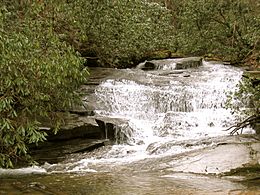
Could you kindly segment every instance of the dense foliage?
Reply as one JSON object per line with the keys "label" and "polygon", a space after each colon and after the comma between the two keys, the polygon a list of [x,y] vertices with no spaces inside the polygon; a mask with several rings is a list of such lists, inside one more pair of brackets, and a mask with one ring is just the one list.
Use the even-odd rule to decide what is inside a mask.
{"label": "dense foliage", "polygon": [[177,47],[179,51],[185,54],[216,56],[220,59],[229,60],[234,62],[247,63],[257,66],[260,62],[260,15],[260,3],[250,0],[222,0],[218,1],[210,0],[187,0],[183,1],[179,0],[165,0],[167,1],[156,0],[159,2],[163,2],[168,8],[172,10],[172,14],[174,19],[175,32],[177,41]]}
{"label": "dense foliage", "polygon": [[18,3],[14,1],[5,1],[1,3],[0,12],[0,49],[1,53],[0,64],[0,154],[0,167],[12,167],[14,161],[28,158],[28,144],[35,143],[45,140],[46,133],[39,131],[39,118],[44,117],[48,117],[53,119],[56,126],[57,114],[53,111],[65,110],[74,102],[78,95],[75,93],[75,89],[85,80],[87,72],[82,66],[82,60],[71,46],[60,40],[58,34],[54,32],[53,23],[50,14],[53,12],[49,12],[51,8],[41,3],[29,3],[29,1],[25,1]]}
{"label": "dense foliage", "polygon": [[94,56],[98,57],[101,64],[112,67],[124,67],[132,63],[137,60],[142,58],[147,52],[157,50],[172,48],[172,41],[174,38],[172,35],[171,16],[170,11],[156,3],[151,3],[141,0],[134,0],[130,1],[128,0],[106,1],[94,0],[90,1],[78,0],[73,2],[74,6],[81,5],[78,9],[81,14],[77,16],[81,24],[84,24],[84,29],[81,28],[85,33],[88,38],[87,42],[80,49],[85,50],[86,54],[92,53]]}

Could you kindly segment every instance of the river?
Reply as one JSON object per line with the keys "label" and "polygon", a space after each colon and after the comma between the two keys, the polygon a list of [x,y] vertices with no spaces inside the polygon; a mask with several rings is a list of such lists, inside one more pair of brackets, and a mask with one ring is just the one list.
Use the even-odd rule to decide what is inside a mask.
{"label": "river", "polygon": [[[204,155],[217,152],[211,148],[218,147],[220,143],[227,143],[229,139],[238,139],[229,136],[229,132],[223,131],[236,121],[230,110],[224,108],[228,92],[235,90],[242,74],[241,69],[219,63],[203,62],[203,66],[181,70],[176,70],[176,60],[162,60],[157,70],[145,71],[138,69],[130,69],[120,70],[118,74],[103,81],[95,90],[96,108],[95,112],[97,116],[119,119],[123,121],[118,130],[117,144],[103,147],[89,153],[72,155],[64,162],[57,164],[46,164],[40,167],[32,167],[14,170],[0,170],[0,194],[125,194],[200,194],[260,194],[259,179],[245,182],[238,181],[231,177],[220,177],[219,173],[225,172],[226,166],[221,166],[219,159],[214,161]],[[254,133],[252,129],[246,129],[242,132],[247,135]],[[201,154],[203,150],[204,160],[198,159]],[[223,158],[232,158],[232,155],[226,157],[223,153]],[[214,171],[210,165],[216,164]],[[187,158],[198,158],[192,161]]]}

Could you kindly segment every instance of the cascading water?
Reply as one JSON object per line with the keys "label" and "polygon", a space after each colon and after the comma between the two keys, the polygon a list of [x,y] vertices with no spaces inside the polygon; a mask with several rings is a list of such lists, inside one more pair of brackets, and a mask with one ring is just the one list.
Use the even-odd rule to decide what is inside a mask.
{"label": "cascading water", "polygon": [[80,160],[67,169],[69,171],[89,171],[89,169],[97,171],[104,165],[121,164],[148,158],[158,158],[163,156],[177,154],[209,145],[214,144],[212,141],[204,141],[209,138],[219,136],[228,135],[228,132],[222,131],[233,123],[234,119],[229,110],[224,109],[224,105],[226,100],[226,91],[234,90],[242,74],[240,69],[220,64],[213,64],[204,62],[202,67],[184,70],[183,73],[178,71],[174,72],[175,65],[175,61],[173,60],[164,65],[159,66],[159,70],[145,72],[141,70],[127,70],[128,74],[120,78],[106,80],[97,87],[95,93],[97,101],[97,115],[108,117],[125,119],[125,124],[122,124],[120,131],[129,138],[127,142],[102,149],[93,153],[88,157]]}
{"label": "cascading water", "polygon": [[[241,136],[229,136],[229,132],[223,130],[233,124],[235,120],[229,110],[224,109],[224,105],[227,98],[226,93],[234,90],[242,75],[242,71],[234,67],[204,62],[202,66],[183,70],[176,70],[176,60],[165,60],[158,62],[158,70],[144,71],[139,69],[117,70],[99,85],[95,87],[95,94],[86,97],[95,99],[95,117],[120,122],[117,127],[118,144],[105,146],[88,153],[81,153],[69,155],[66,161],[56,164],[45,164],[40,167],[32,167],[13,170],[0,169],[0,194],[60,194],[142,194],[202,194],[215,193],[220,194],[239,193],[258,194],[259,186],[257,171],[255,181],[250,175],[250,181],[254,182],[250,188],[247,184],[233,182],[232,178],[215,177],[212,175],[226,172],[256,161],[259,144],[254,137],[248,138]],[[248,128],[246,132],[252,132]]]}

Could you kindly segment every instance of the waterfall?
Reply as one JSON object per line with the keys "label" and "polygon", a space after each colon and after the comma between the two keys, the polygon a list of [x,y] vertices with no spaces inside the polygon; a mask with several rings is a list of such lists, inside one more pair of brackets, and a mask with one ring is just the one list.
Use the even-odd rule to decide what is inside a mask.
{"label": "waterfall", "polygon": [[117,138],[117,144],[104,147],[87,154],[75,158],[73,163],[69,163],[62,166],[58,165],[53,169],[64,171],[64,166],[68,172],[86,171],[87,172],[112,170],[124,165],[128,166],[132,163],[136,163],[148,159],[160,159],[207,147],[214,146],[216,139],[230,134],[225,129],[235,122],[235,118],[231,113],[231,111],[224,108],[228,92],[234,91],[242,75],[242,71],[238,68],[214,63],[203,62],[203,65],[195,68],[190,68],[183,70],[175,70],[176,66],[176,60],[165,60],[159,65],[157,70],[144,71],[139,69],[132,69],[124,70],[121,75],[116,75],[105,80],[95,88],[96,109],[95,112],[96,116],[115,119],[121,123],[115,131]]}
{"label": "waterfall", "polygon": [[[235,89],[237,84],[241,77],[242,71],[237,68],[220,64],[212,64],[207,62],[203,62],[203,66],[184,70],[185,74],[180,74],[174,77],[170,74],[165,74],[165,71],[173,70],[177,64],[173,60],[159,66],[159,70],[146,72],[139,70],[132,70],[136,77],[112,79],[108,79],[98,86],[95,93],[99,109],[95,111],[101,116],[124,118],[128,120],[128,124],[131,128],[122,129],[125,133],[129,135],[130,143],[133,151],[143,155],[150,154],[156,149],[156,154],[178,153],[188,149],[182,146],[178,146],[180,150],[176,150],[176,147],[169,146],[184,140],[197,140],[217,136],[227,135],[229,132],[222,131],[233,123],[234,119],[229,110],[225,110],[226,93]],[[162,151],[158,150],[163,144]]]}

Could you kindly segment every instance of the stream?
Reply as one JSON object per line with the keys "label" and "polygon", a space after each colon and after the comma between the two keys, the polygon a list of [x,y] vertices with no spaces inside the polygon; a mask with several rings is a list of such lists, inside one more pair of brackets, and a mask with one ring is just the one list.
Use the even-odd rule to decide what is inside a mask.
{"label": "stream", "polygon": [[[242,75],[242,69],[217,63],[203,62],[202,66],[183,70],[176,70],[176,61],[170,59],[159,61],[158,69],[147,71],[139,69],[130,69],[120,70],[115,74],[104,80],[95,90],[95,112],[97,116],[123,120],[117,130],[116,144],[102,147],[91,152],[71,155],[63,162],[56,164],[49,164],[13,170],[0,170],[0,194],[91,194],[95,195],[100,194],[130,194],[137,195],[149,194],[153,195],[160,194],[164,195],[171,194],[260,194],[260,184],[259,179],[248,182],[241,182],[240,177],[222,176],[221,174],[239,166],[245,162],[239,156],[246,156],[247,148],[242,145],[233,145],[239,143],[247,143],[253,140],[250,136],[255,132],[251,128],[243,129],[243,136],[230,136],[228,131],[223,131],[237,121],[230,111],[224,108],[228,92],[235,90]],[[231,154],[227,154],[224,150],[236,151]],[[233,159],[237,159],[234,163],[230,163]]]}

